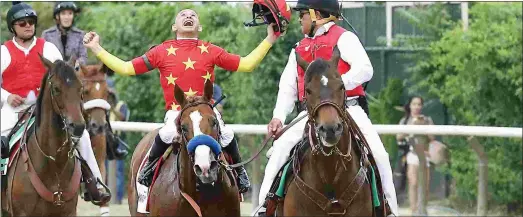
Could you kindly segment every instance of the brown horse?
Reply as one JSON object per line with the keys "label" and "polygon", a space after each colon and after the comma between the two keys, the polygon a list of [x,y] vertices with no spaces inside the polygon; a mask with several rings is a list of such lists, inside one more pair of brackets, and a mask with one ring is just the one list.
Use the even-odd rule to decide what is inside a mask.
{"label": "brown horse", "polygon": [[[87,125],[87,129],[90,135],[91,143],[96,160],[103,178],[103,182],[105,183],[106,171],[105,163],[107,154],[106,137],[106,130],[108,130],[107,113],[110,109],[110,104],[107,102],[109,93],[109,88],[105,76],[109,69],[102,63],[98,65],[84,65],[80,64],[78,74],[83,84],[83,96],[85,113],[84,114]],[[109,215],[109,203],[101,206],[100,210],[102,215]],[[100,205],[98,204],[92,202],[96,205]]]}
{"label": "brown horse", "polygon": [[[186,99],[183,91],[175,84],[175,99],[183,108],[178,117],[176,125],[180,136],[173,146],[173,154],[169,154],[158,172],[158,176],[149,190],[150,197],[149,202],[149,215],[154,216],[240,216],[240,206],[238,189],[233,176],[225,167],[226,162],[223,153],[215,150],[221,148],[217,142],[219,137],[219,126],[216,116],[210,103],[213,93],[213,87],[211,82],[206,82],[203,96]],[[137,212],[136,175],[140,165],[150,147],[153,140],[159,131],[155,130],[144,137],[137,146],[132,158],[129,176],[128,197],[131,216],[145,215]],[[198,145],[193,152],[195,141],[202,137],[212,138],[208,142]],[[197,189],[197,182],[200,187]]]}
{"label": "brown horse", "polygon": [[[363,135],[345,108],[345,87],[340,75],[337,70],[340,59],[339,51],[336,46],[330,60],[318,58],[310,64],[297,55],[297,64],[305,70],[306,104],[309,118],[305,130],[305,138],[294,154],[292,164],[294,175],[286,180],[286,192],[283,202],[278,204],[276,215],[291,216],[383,216],[382,209],[379,213],[374,208],[369,176],[370,170],[369,166],[373,159],[365,153],[370,151]],[[375,169],[376,179],[380,177]],[[383,198],[382,192],[379,198]]]}
{"label": "brown horse", "polygon": [[21,148],[19,153],[13,160],[13,164],[9,169],[7,176],[8,181],[6,192],[2,192],[2,208],[12,216],[76,216],[76,212],[81,173],[79,161],[75,157],[74,150],[85,128],[85,122],[82,113],[82,101],[81,97],[82,85],[78,78],[72,65],[74,58],[68,64],[58,59],[53,63],[40,56],[42,62],[48,70],[44,76],[41,85],[41,89],[36,104],[31,108],[35,115],[35,122],[30,129],[26,129],[25,134],[21,140]]}

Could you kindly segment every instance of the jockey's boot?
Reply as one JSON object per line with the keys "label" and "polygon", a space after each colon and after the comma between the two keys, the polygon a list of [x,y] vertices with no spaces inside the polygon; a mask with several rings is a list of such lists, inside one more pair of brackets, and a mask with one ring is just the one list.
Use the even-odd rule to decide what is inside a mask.
{"label": "jockey's boot", "polygon": [[5,158],[9,157],[9,145],[8,138],[4,136],[1,136],[1,158]]}
{"label": "jockey's boot", "polygon": [[122,140],[118,138],[116,138],[117,143],[113,145],[117,146],[115,148],[114,146],[115,154],[115,158],[118,159],[123,159],[128,155],[128,151],[127,150],[129,149],[127,144]]}
{"label": "jockey's boot", "polygon": [[138,182],[143,185],[148,186],[149,188],[152,183],[153,176],[156,169],[157,163],[159,159],[167,149],[169,145],[161,140],[159,133],[155,138],[152,148],[147,161],[140,173],[138,177]]}
{"label": "jockey's boot", "polygon": [[86,201],[90,201],[95,205],[99,206],[107,204],[110,200],[111,196],[110,192],[105,192],[104,187],[105,186],[98,187],[99,185],[98,184],[102,185],[103,183],[99,179],[94,176],[88,165],[84,160],[80,160],[81,164],[82,177],[84,181],[86,190],[87,190],[87,194],[84,195],[84,200]]}
{"label": "jockey's boot", "polygon": [[[237,179],[239,191],[240,193],[244,193],[248,191],[250,187],[250,183],[248,175],[244,167],[242,166],[235,168],[235,169],[238,175],[238,179]],[[241,158],[238,147],[237,141],[234,137],[229,145],[224,148],[225,151],[230,154],[233,162],[233,164],[241,162]]]}

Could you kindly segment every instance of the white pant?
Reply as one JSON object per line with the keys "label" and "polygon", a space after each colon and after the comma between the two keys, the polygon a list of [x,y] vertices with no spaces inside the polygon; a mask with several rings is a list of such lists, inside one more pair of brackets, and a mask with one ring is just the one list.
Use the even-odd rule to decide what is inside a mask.
{"label": "white pant", "polygon": [[[103,180],[101,174],[100,170],[97,164],[91,144],[90,137],[87,130],[84,129],[84,131],[80,139],[79,144],[78,150],[83,159],[86,161],[94,176],[102,181]],[[22,111],[30,105],[25,105],[14,108],[7,104],[4,104],[1,110],[1,136],[7,136],[15,125],[18,120],[18,112]],[[102,185],[98,184],[98,188],[102,188]]]}
{"label": "white pant", "polygon": [[[178,136],[178,134],[175,121],[181,111],[171,110],[166,112],[164,120],[165,125],[159,130],[159,135],[162,141],[168,144],[172,143],[174,139]],[[220,140],[223,147],[227,147],[234,137],[234,133],[231,128],[227,127],[222,119],[221,115],[215,107],[214,110],[219,123],[221,131],[221,136]]]}
{"label": "white pant", "polygon": [[[391,208],[392,213],[397,216],[398,212],[396,194],[392,178],[392,172],[389,160],[389,156],[384,147],[379,136],[373,127],[371,122],[366,114],[360,106],[350,106],[347,110],[358,126],[369,144],[371,150],[379,171],[385,195]],[[292,148],[301,140],[308,117],[305,117],[290,128],[275,141],[271,151],[272,153],[266,166],[264,177],[260,190],[259,199],[259,205],[263,204],[273,182],[279,170],[288,159]],[[306,111],[302,111],[297,117],[301,116],[307,113]]]}

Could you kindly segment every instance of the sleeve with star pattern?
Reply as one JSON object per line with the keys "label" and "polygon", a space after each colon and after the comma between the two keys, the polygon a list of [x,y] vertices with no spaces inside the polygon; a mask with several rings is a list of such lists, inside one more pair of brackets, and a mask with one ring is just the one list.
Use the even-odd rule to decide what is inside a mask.
{"label": "sleeve with star pattern", "polygon": [[122,75],[130,76],[145,73],[152,70],[157,67],[156,62],[157,64],[158,59],[156,54],[158,49],[157,46],[148,51],[147,53],[139,57],[137,57],[131,61],[124,61],[117,57],[111,54],[101,47],[100,53],[96,54],[97,58],[101,60],[105,65],[116,73]]}

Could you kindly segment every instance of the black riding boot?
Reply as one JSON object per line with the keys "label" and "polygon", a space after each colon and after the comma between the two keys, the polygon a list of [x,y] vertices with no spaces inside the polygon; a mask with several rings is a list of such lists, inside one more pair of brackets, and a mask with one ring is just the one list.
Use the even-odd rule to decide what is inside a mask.
{"label": "black riding boot", "polygon": [[[235,168],[235,169],[238,174],[238,180],[237,180],[240,193],[244,193],[248,191],[250,187],[250,182],[246,171],[244,167],[242,166]],[[230,154],[232,159],[233,163],[237,163],[241,162],[241,156],[240,156],[237,142],[235,138],[233,138],[233,139],[228,146],[224,148],[225,151]]]}
{"label": "black riding boot", "polygon": [[115,150],[115,155],[116,159],[120,159],[120,160],[125,158],[128,154],[128,147],[125,143],[124,141],[119,138],[117,138],[117,141],[115,145],[116,146],[114,150]]}
{"label": "black riding boot", "polygon": [[167,149],[170,145],[163,142],[158,134],[156,137],[152,146],[152,149],[149,156],[147,161],[139,175],[138,180],[139,183],[148,187],[152,184],[152,180],[157,163],[159,159]]}
{"label": "black riding boot", "polygon": [[82,178],[84,182],[86,190],[87,190],[86,194],[84,194],[84,200],[86,201],[90,201],[95,205],[99,206],[107,204],[110,200],[111,199],[111,195],[110,191],[106,192],[102,189],[98,189],[97,184],[97,183],[102,181],[98,180],[93,174],[86,162],[82,159],[80,160],[81,166]]}
{"label": "black riding boot", "polygon": [[8,138],[4,136],[1,136],[1,158],[8,158],[9,156],[9,145]]}

